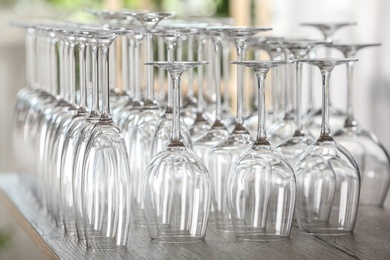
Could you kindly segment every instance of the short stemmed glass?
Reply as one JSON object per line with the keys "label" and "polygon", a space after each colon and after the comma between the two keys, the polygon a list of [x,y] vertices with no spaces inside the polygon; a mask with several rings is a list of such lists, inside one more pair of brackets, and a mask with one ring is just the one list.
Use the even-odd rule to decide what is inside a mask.
{"label": "short stemmed glass", "polygon": [[[334,136],[337,142],[338,142],[349,150],[358,164],[360,170],[361,176],[360,205],[383,206],[389,187],[390,181],[390,159],[388,153],[375,135],[375,134],[362,128],[355,118],[353,111],[353,96],[352,92],[353,86],[353,62],[347,63],[347,116],[345,120],[344,127],[335,132]],[[345,58],[354,58],[359,50],[369,47],[379,46],[381,44],[335,44],[331,46],[343,52]]]}
{"label": "short stemmed glass", "polygon": [[319,68],[322,75],[322,112],[323,110],[321,133],[316,143],[308,147],[300,157],[296,167],[296,181],[297,185],[296,204],[296,216],[299,228],[304,232],[317,235],[346,234],[353,232],[355,224],[359,202],[360,186],[360,174],[358,166],[350,153],[342,146],[335,141],[331,135],[329,121],[329,80],[331,72],[334,67],[345,63],[358,61],[355,59],[316,59],[312,60],[301,60],[301,62],[306,62]]}
{"label": "short stemmed glass", "polygon": [[[302,26],[306,26],[313,27],[319,30],[324,35],[324,40],[330,44],[333,42],[335,32],[342,28],[356,25],[356,22],[341,22],[339,23],[301,23]],[[304,115],[303,122],[309,129],[314,136],[320,135],[322,113],[321,109],[313,109],[306,115]],[[333,106],[331,101],[330,103],[329,109],[330,115],[330,122],[332,131],[335,131],[343,126],[345,116],[345,112],[342,111]],[[331,49],[327,48],[325,50],[325,58],[331,58]],[[309,88],[309,97],[313,98],[314,97],[312,88]],[[313,104],[315,102],[313,100],[309,100],[309,104]]]}
{"label": "short stemmed glass", "polygon": [[236,159],[230,171],[228,178],[228,191],[229,205],[235,234],[238,239],[257,241],[264,241],[275,240],[289,237],[291,229],[294,209],[296,188],[294,170],[285,157],[271,145],[267,139],[265,120],[266,116],[265,101],[265,81],[268,71],[273,67],[286,64],[286,61],[245,61],[233,63],[253,68],[257,77],[258,83],[258,132],[256,140],[251,148],[246,151]]}
{"label": "short stemmed glass", "polygon": [[292,41],[280,42],[283,46],[289,50],[294,56],[295,60],[295,64],[296,76],[295,75],[296,82],[295,86],[296,90],[295,92],[296,96],[295,114],[295,120],[296,128],[293,135],[283,142],[277,146],[278,150],[284,154],[294,168],[297,160],[300,155],[307,147],[315,142],[309,131],[303,127],[301,121],[301,117],[302,81],[302,64],[298,60],[304,58],[312,48],[325,42],[314,41],[306,40],[301,40],[299,41]]}
{"label": "short stemmed glass", "polygon": [[85,229],[87,248],[96,246],[92,243],[91,238],[96,240],[95,233],[90,234],[88,226],[93,223],[95,228],[108,238],[115,238],[115,244],[125,246],[127,242],[129,234],[130,220],[131,190],[129,161],[124,139],[119,129],[114,123],[110,114],[109,89],[109,54],[110,46],[118,34],[102,31],[94,36],[98,44],[98,55],[99,73],[101,76],[100,84],[102,96],[102,106],[100,119],[97,124],[93,128],[87,143],[83,161],[82,170],[81,187],[83,212],[92,212],[91,216],[85,213],[84,222],[87,226]]}
{"label": "short stemmed glass", "polygon": [[182,73],[190,68],[201,65],[207,64],[207,62],[150,62],[145,65],[153,65],[168,70],[171,74],[173,85],[174,96],[173,103],[173,119],[172,138],[170,143],[166,149],[155,156],[145,171],[143,182],[145,213],[150,236],[152,240],[167,242],[189,242],[204,239],[206,232],[211,199],[211,186],[208,171],[206,167],[199,157],[190,149],[186,147],[180,139],[180,78]]}
{"label": "short stemmed glass", "polygon": [[[244,103],[243,100],[243,77],[244,67],[240,65],[237,65],[237,116],[235,126],[231,134],[223,141],[212,148],[209,154],[209,168],[212,184],[213,202],[216,224],[218,230],[229,231],[233,230],[228,204],[227,193],[227,183],[228,173],[234,160],[246,149],[250,147],[253,143],[253,139],[244,125],[243,108]],[[249,37],[254,35],[262,31],[267,31],[272,29],[270,28],[259,28],[237,27],[222,27],[219,29],[236,42],[237,54],[238,61],[242,61],[244,54],[244,50],[245,40]],[[216,27],[212,30],[218,30]]]}

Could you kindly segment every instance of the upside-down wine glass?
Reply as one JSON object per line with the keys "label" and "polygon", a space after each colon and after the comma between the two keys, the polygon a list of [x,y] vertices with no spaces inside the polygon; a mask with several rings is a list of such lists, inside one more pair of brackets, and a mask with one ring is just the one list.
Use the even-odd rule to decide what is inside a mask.
{"label": "upside-down wine glass", "polygon": [[201,240],[205,238],[211,199],[211,186],[208,171],[206,167],[199,157],[180,140],[180,77],[184,71],[192,67],[208,64],[201,61],[199,62],[149,62],[144,64],[157,66],[168,70],[171,74],[173,85],[173,117],[172,138],[170,143],[167,148],[156,155],[147,168],[144,175],[143,182],[145,212],[150,238],[153,240],[165,242],[188,242]]}
{"label": "upside-down wine glass", "polygon": [[256,140],[251,148],[240,155],[235,161],[230,171],[228,178],[228,193],[229,205],[235,234],[238,239],[253,241],[266,241],[282,239],[289,237],[291,229],[295,202],[296,185],[293,167],[289,163],[287,159],[274,147],[268,142],[266,132],[265,85],[265,81],[268,71],[273,67],[285,65],[287,61],[242,61],[244,62],[232,62],[252,68],[256,75],[258,82],[258,131]]}
{"label": "upside-down wine glass", "polygon": [[[211,149],[209,155],[209,170],[212,184],[212,188],[214,212],[217,228],[218,230],[229,231],[233,231],[229,209],[227,195],[227,183],[228,173],[234,160],[246,149],[250,147],[253,143],[253,139],[244,125],[243,110],[244,101],[243,98],[243,77],[244,67],[240,65],[237,65],[237,116],[235,126],[231,134],[224,140]],[[237,52],[237,60],[241,62],[244,56],[244,50],[245,40],[249,37],[254,35],[262,31],[267,31],[272,29],[270,28],[230,27],[221,27],[220,29],[216,28],[212,30],[219,30],[235,41]]]}
{"label": "upside-down wine glass", "polygon": [[[281,102],[274,99],[276,107],[275,108],[274,122],[267,129],[269,141],[276,146],[293,135],[295,128],[295,117],[293,101],[294,83],[294,76],[295,76],[293,64],[275,68],[277,74],[275,75],[280,77],[279,79],[275,78],[273,82],[276,91],[275,96],[283,101]],[[270,40],[265,44],[269,45],[266,47],[270,50],[271,58],[274,60],[284,59],[286,61],[294,60],[293,54],[286,48],[279,43],[272,40]],[[281,85],[279,89],[278,80]],[[276,108],[280,106],[280,111]]]}
{"label": "upside-down wine glass", "polygon": [[78,65],[79,69],[79,82],[78,84],[80,92],[80,103],[76,115],[74,115],[67,129],[65,129],[64,138],[59,160],[60,191],[60,195],[62,211],[62,218],[65,234],[74,233],[78,236],[77,229],[73,196],[73,172],[78,139],[79,139],[82,127],[89,115],[89,111],[87,104],[88,95],[86,69],[92,65],[87,59],[87,51],[88,45],[87,40],[90,36],[90,32],[86,31],[75,31],[73,32],[76,39],[76,43],[79,61]]}
{"label": "upside-down wine glass", "polygon": [[129,162],[124,139],[119,129],[114,123],[110,114],[109,89],[109,49],[117,34],[110,31],[101,31],[94,36],[98,44],[98,60],[100,79],[99,83],[102,95],[102,106],[100,119],[93,128],[86,146],[82,167],[81,187],[83,212],[92,212],[92,215],[85,214],[84,219],[87,248],[97,248],[104,246],[97,242],[102,238],[96,237],[95,232],[89,233],[91,224],[107,238],[115,238],[115,245],[125,246],[128,240],[130,223],[131,187]]}
{"label": "upside-down wine glass", "polygon": [[[142,185],[143,175],[147,166],[151,160],[151,149],[154,135],[157,128],[163,111],[159,107],[157,102],[154,98],[153,66],[147,66],[146,71],[146,98],[144,101],[144,105],[138,116],[134,125],[137,131],[132,131],[131,136],[129,139],[130,148],[129,153],[132,181],[132,208],[135,224],[139,226],[143,226],[146,225],[143,206],[143,201]],[[146,58],[147,62],[153,61],[153,51],[152,36],[158,23],[164,19],[174,15],[174,13],[166,12],[149,12],[144,13],[132,13],[133,17],[139,22],[141,23],[145,30]]]}
{"label": "upside-down wine glass", "polygon": [[[388,153],[375,134],[362,128],[355,118],[353,111],[353,62],[348,62],[347,67],[347,116],[345,120],[344,127],[335,132],[334,136],[337,141],[351,152],[359,167],[361,175],[360,205],[383,206],[389,188],[390,178],[390,159]],[[343,52],[345,58],[355,58],[357,52],[363,48],[379,46],[381,44],[335,44],[331,46]]]}
{"label": "upside-down wine glass", "polygon": [[318,59],[310,60],[306,59],[301,61],[316,66],[320,69],[322,76],[322,119],[321,134],[317,141],[306,149],[300,157],[297,163],[296,170],[296,181],[297,185],[296,204],[296,216],[298,225],[301,231],[316,235],[322,235],[347,234],[352,232],[354,228],[358,209],[360,188],[360,174],[358,166],[350,153],[342,146],[335,141],[331,135],[329,121],[329,80],[332,69],[336,66],[350,62],[354,62],[358,59]]}
{"label": "upside-down wine glass", "polygon": [[313,47],[326,43],[325,42],[305,40],[300,40],[298,41],[293,41],[279,42],[286,48],[294,55],[295,61],[295,72],[296,74],[295,79],[296,81],[295,86],[296,90],[295,92],[296,96],[295,101],[296,102],[295,109],[295,120],[296,128],[294,134],[289,138],[277,146],[277,149],[283,153],[289,161],[294,168],[296,163],[301,153],[310,145],[314,143],[315,141],[310,132],[302,126],[301,102],[302,96],[302,65],[304,65],[297,60],[303,59]]}
{"label": "upside-down wine glass", "polygon": [[[152,158],[159,152],[166,148],[170,141],[170,136],[172,132],[172,119],[173,121],[172,107],[173,101],[171,85],[172,83],[171,77],[168,74],[168,94],[167,99],[168,99],[164,114],[161,117],[155,132],[154,135],[151,147],[151,154],[150,158]],[[162,27],[157,29],[159,29],[155,34],[162,38],[166,45],[167,57],[167,61],[173,62],[174,60],[175,47],[177,43],[178,38],[185,34],[195,33],[195,31],[190,29],[185,28],[172,28],[168,27],[166,28]],[[188,148],[192,148],[192,143],[190,134],[189,130],[182,117],[181,116],[180,124],[181,132],[181,139]]]}
{"label": "upside-down wine glass", "polygon": [[213,43],[214,47],[214,57],[213,68],[215,92],[216,105],[215,110],[215,118],[214,122],[211,127],[207,132],[195,139],[194,144],[194,150],[197,155],[202,159],[206,166],[209,166],[209,154],[211,149],[216,145],[226,139],[229,134],[227,127],[222,123],[222,107],[221,102],[220,79],[221,72],[220,67],[220,59],[222,38],[224,34],[220,29],[217,28],[213,29],[212,27],[207,29],[204,33],[208,35],[211,39]]}
{"label": "upside-down wine glass", "polygon": [[[349,26],[353,26],[357,24],[354,22],[340,22],[336,23],[302,23],[299,25],[313,27],[319,30],[323,35],[326,42],[330,44],[332,43],[334,38],[334,34],[340,29]],[[311,108],[311,111],[303,117],[303,124],[307,126],[313,135],[314,136],[319,136],[322,122],[322,113],[321,109]],[[343,126],[345,116],[345,112],[333,106],[331,100],[330,103],[329,109],[330,115],[330,122],[332,131],[335,131]],[[331,50],[327,47],[325,50],[325,58],[331,58]],[[309,86],[309,98],[314,98],[313,91],[313,86]],[[314,104],[314,100],[309,100],[309,105]]]}

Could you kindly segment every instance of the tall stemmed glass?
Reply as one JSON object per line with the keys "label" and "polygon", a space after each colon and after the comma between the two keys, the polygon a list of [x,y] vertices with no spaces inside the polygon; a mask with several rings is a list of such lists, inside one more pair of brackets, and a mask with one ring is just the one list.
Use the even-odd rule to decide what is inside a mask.
{"label": "tall stemmed glass", "polygon": [[62,52],[60,60],[60,83],[61,81],[60,92],[61,97],[55,109],[51,111],[52,115],[47,119],[47,126],[41,133],[46,135],[42,136],[43,152],[44,172],[46,196],[49,211],[57,225],[62,226],[62,216],[60,204],[56,202],[60,201],[60,176],[58,155],[63,143],[63,130],[67,129],[71,118],[76,114],[78,108],[75,104],[76,95],[75,78],[75,66],[74,59],[75,37],[66,29],[59,29],[58,33],[60,36],[60,52]]}
{"label": "tall stemmed glass", "polygon": [[321,133],[316,143],[308,147],[300,157],[296,167],[296,181],[297,185],[296,206],[296,216],[299,228],[305,232],[318,235],[341,234],[351,233],[354,229],[359,201],[360,185],[360,174],[358,166],[350,153],[342,146],[335,141],[331,135],[329,121],[329,81],[331,73],[334,67],[345,63],[358,61],[355,59],[316,59],[314,60],[301,60],[301,62],[306,62],[319,68],[322,75],[322,120]]}
{"label": "tall stemmed glass", "polygon": [[222,123],[222,110],[221,101],[220,78],[221,73],[220,66],[220,59],[222,38],[224,34],[219,28],[211,28],[213,27],[207,29],[204,33],[208,35],[211,39],[213,43],[214,47],[214,56],[213,69],[215,92],[216,100],[215,115],[215,119],[213,124],[209,130],[205,133],[197,138],[194,142],[194,150],[196,154],[200,157],[207,167],[209,164],[209,153],[212,147],[213,147],[225,139],[229,135],[227,127]]}
{"label": "tall stemmed glass", "polygon": [[[160,120],[162,112],[154,97],[153,72],[153,66],[147,66],[146,74],[147,80],[146,84],[147,90],[147,96],[144,101],[144,105],[138,116],[137,120],[134,124],[138,131],[133,131],[129,140],[130,147],[129,156],[131,160],[130,166],[132,170],[132,210],[134,214],[134,218],[136,225],[144,225],[146,224],[144,215],[143,204],[142,181],[145,170],[151,159],[151,149],[154,135]],[[163,19],[173,16],[175,14],[171,13],[159,12],[155,13],[132,13],[133,17],[142,24],[145,29],[146,57],[146,61],[153,61],[153,56],[152,35],[155,27]]]}
{"label": "tall stemmed glass", "polygon": [[[170,137],[172,125],[173,116],[172,111],[172,104],[173,102],[172,91],[170,87],[168,89],[168,100],[166,108],[164,114],[162,115],[155,133],[154,134],[153,140],[151,148],[151,159],[159,152],[166,148],[170,141]],[[163,27],[155,33],[157,35],[163,38],[166,45],[167,55],[167,61],[173,62],[174,60],[175,47],[179,38],[183,35],[197,32],[195,30],[184,28],[174,28],[176,27],[168,28],[170,27],[165,28]],[[187,147],[192,148],[192,143],[190,135],[189,130],[183,119],[181,118],[180,122],[181,132],[181,136],[182,140]],[[168,85],[169,87],[172,83],[170,76],[168,76]]]}
{"label": "tall stemmed glass", "polygon": [[76,38],[76,43],[79,61],[78,63],[79,71],[78,84],[80,92],[80,100],[79,107],[76,114],[72,118],[67,129],[64,129],[64,141],[59,155],[59,159],[60,192],[62,212],[62,217],[65,233],[77,233],[77,229],[73,196],[73,172],[77,145],[80,135],[82,127],[89,115],[89,110],[87,106],[87,101],[88,97],[87,92],[87,77],[86,73],[87,69],[90,70],[91,63],[87,59],[87,50],[88,44],[87,40],[90,36],[90,32],[86,31],[72,31]]}
{"label": "tall stemmed glass", "polygon": [[[223,141],[211,149],[209,156],[209,169],[212,183],[213,201],[217,230],[233,231],[232,226],[227,197],[227,184],[228,172],[230,171],[232,163],[238,156],[242,152],[253,144],[253,139],[244,125],[243,108],[244,102],[243,97],[243,73],[244,67],[240,65],[237,65],[237,116],[235,126],[231,134]],[[262,31],[267,31],[272,29],[270,28],[259,28],[237,27],[222,27],[219,29],[236,42],[237,54],[238,61],[242,61],[244,54],[244,47],[246,39]],[[214,30],[218,30],[216,27]]]}
{"label": "tall stemmed glass", "polygon": [[271,145],[267,139],[265,120],[266,119],[265,98],[265,82],[266,76],[269,70],[274,67],[286,64],[286,61],[245,61],[232,63],[250,67],[254,70],[258,81],[258,130],[257,137],[252,147],[238,157],[235,161],[230,171],[228,178],[228,192],[229,204],[234,230],[237,238],[245,240],[258,241],[266,241],[279,239],[288,237],[290,234],[294,209],[296,188],[294,170],[286,158]]}
{"label": "tall stemmed glass", "polygon": [[[276,91],[280,90],[279,95],[274,95],[284,100],[281,104],[274,99],[275,102],[274,121],[268,128],[268,133],[270,141],[276,146],[293,135],[295,128],[295,117],[293,101],[294,79],[295,73],[293,64],[277,68],[274,70],[276,71],[282,86],[278,89],[279,85],[277,83],[276,78],[273,82],[276,88]],[[292,53],[279,42],[277,42],[270,40],[272,41],[267,42],[267,47],[270,51],[271,56],[273,60],[278,60],[283,59],[286,61],[290,61],[295,59]],[[278,111],[279,104],[281,109]]]}
{"label": "tall stemmed glass", "polygon": [[84,210],[83,205],[84,195],[82,189],[82,185],[84,181],[83,162],[87,144],[95,125],[99,122],[100,116],[100,105],[99,97],[100,87],[102,83],[100,79],[98,79],[98,43],[94,36],[96,32],[92,31],[87,40],[88,49],[90,62],[90,75],[88,75],[91,85],[91,99],[90,112],[87,118],[80,127],[81,130],[76,142],[74,159],[72,172],[73,204],[76,221],[76,225],[77,235],[79,240],[86,240],[86,229],[89,225],[91,231],[95,229],[98,230],[98,224],[92,222],[87,225],[83,221],[88,218],[92,219],[92,207],[89,207],[88,210]]}
{"label": "tall stemmed glass", "polygon": [[189,242],[204,239],[206,233],[211,197],[211,186],[208,171],[206,167],[199,157],[190,149],[186,147],[180,139],[180,77],[184,71],[194,67],[207,64],[207,62],[150,62],[144,64],[157,66],[165,69],[169,71],[172,77],[174,94],[173,105],[173,119],[172,138],[170,143],[166,149],[155,156],[145,172],[143,184],[145,212],[150,236],[152,240],[167,242]]}
{"label": "tall stemmed glass", "polygon": [[300,155],[307,147],[315,142],[309,131],[303,127],[301,121],[302,113],[301,115],[302,83],[302,64],[298,60],[304,58],[312,48],[321,44],[326,43],[324,42],[305,40],[298,41],[293,41],[279,42],[286,48],[294,55],[295,61],[296,80],[295,85],[296,91],[295,120],[296,128],[293,135],[286,140],[279,144],[277,148],[284,154],[294,168],[297,160]]}
{"label": "tall stemmed glass", "polygon": [[[343,128],[338,130],[334,135],[336,140],[350,151],[357,163],[359,167],[361,175],[360,205],[383,206],[389,187],[390,179],[390,159],[388,153],[375,135],[375,134],[362,128],[355,118],[353,111],[353,62],[347,63],[347,115]],[[354,58],[357,52],[363,48],[379,46],[381,44],[335,44],[331,46],[343,52],[345,58]]]}
{"label": "tall stemmed glass", "polygon": [[[203,90],[204,84],[203,80],[204,70],[203,68],[198,68],[198,72],[197,77],[198,75],[197,83],[198,87],[197,100],[197,107],[196,116],[193,124],[190,128],[190,134],[193,141],[197,140],[201,136],[205,134],[211,127],[210,123],[214,120],[212,115],[205,110],[205,104]],[[206,29],[199,31],[199,33],[195,35],[197,42],[197,60],[202,62],[204,54],[204,46],[207,40]]]}
{"label": "tall stemmed glass", "polygon": [[131,202],[130,198],[131,192],[129,162],[124,139],[120,132],[119,128],[114,123],[110,114],[109,89],[109,49],[117,34],[110,32],[102,31],[94,35],[98,45],[98,59],[100,78],[100,84],[102,96],[102,106],[100,119],[97,124],[93,128],[87,143],[83,161],[81,182],[82,204],[83,212],[91,212],[91,215],[85,214],[84,219],[87,247],[94,247],[90,240],[95,234],[94,232],[90,233],[91,224],[106,237],[114,237],[116,245],[126,245],[128,240],[130,221],[130,206]]}
{"label": "tall stemmed glass", "polygon": [[[349,26],[353,26],[357,24],[354,22],[342,22],[338,23],[302,23],[299,25],[313,27],[319,30],[323,34],[325,42],[331,43],[333,42],[334,34],[340,29]],[[308,127],[313,135],[316,136],[320,134],[322,113],[321,109],[312,109],[312,111],[309,111],[309,114],[305,115],[303,120],[305,125]],[[341,128],[344,122],[345,112],[342,111],[334,107],[330,101],[330,108],[329,106],[330,116],[330,121],[331,127],[334,131]],[[330,48],[325,48],[325,58],[331,58]],[[309,97],[314,98],[312,86],[309,89]],[[313,100],[309,100],[309,104],[313,104],[314,102]]]}

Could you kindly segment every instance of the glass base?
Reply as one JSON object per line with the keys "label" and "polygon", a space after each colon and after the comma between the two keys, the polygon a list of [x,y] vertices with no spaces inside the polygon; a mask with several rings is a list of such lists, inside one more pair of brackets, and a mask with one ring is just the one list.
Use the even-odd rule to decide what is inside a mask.
{"label": "glass base", "polygon": [[151,240],[154,241],[164,243],[183,243],[200,242],[204,240],[204,237],[201,237],[189,236],[177,234],[178,235],[161,236],[155,237],[151,237]]}
{"label": "glass base", "polygon": [[256,233],[251,233],[247,234],[242,234],[240,235],[236,234],[236,237],[238,240],[247,241],[259,242],[264,241],[276,241],[288,239],[288,236],[272,234]]}
{"label": "glass base", "polygon": [[328,236],[335,235],[347,235],[352,234],[352,230],[339,229],[335,228],[312,228],[308,229],[305,229],[301,230],[302,235],[303,234],[314,235],[330,235]]}

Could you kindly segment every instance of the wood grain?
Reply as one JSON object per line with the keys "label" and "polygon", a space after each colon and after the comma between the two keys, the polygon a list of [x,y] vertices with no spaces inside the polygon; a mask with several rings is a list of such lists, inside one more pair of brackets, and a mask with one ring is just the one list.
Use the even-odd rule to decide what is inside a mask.
{"label": "wood grain", "polygon": [[86,250],[84,245],[71,236],[64,236],[61,228],[56,228],[54,223],[44,211],[40,209],[30,194],[25,190],[16,174],[0,174],[0,189],[2,193],[0,199],[6,204],[21,226],[45,255],[48,259],[150,259],[265,259],[390,259],[390,208],[360,208],[354,234],[339,236],[312,236],[301,233],[295,226],[289,239],[273,242],[240,242],[235,239],[234,233],[224,232],[218,232],[212,222],[209,224],[208,231],[205,241],[192,243],[179,243],[173,244],[154,242],[150,240],[146,227],[137,227],[133,225],[127,247],[114,250]]}

